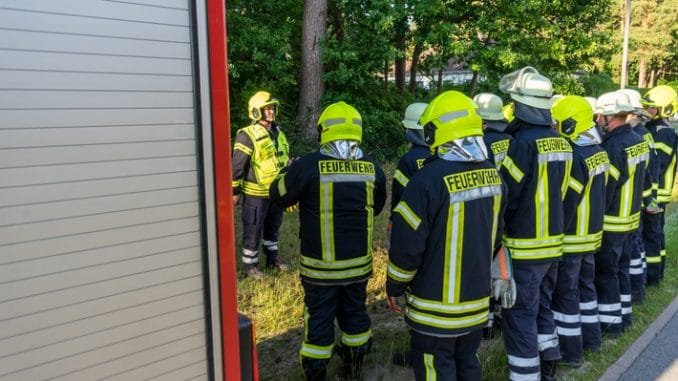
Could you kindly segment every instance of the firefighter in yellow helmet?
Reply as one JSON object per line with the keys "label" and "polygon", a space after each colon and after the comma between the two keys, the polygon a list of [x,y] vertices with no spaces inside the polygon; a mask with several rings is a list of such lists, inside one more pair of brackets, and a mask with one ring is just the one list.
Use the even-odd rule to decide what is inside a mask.
{"label": "firefighter in yellow helmet", "polygon": [[289,267],[279,258],[278,239],[283,216],[283,209],[270,202],[268,192],[271,184],[281,170],[289,163],[289,145],[285,135],[275,119],[278,113],[279,101],[264,91],[259,91],[251,97],[248,103],[249,116],[252,120],[252,124],[237,131],[232,158],[233,190],[233,202],[237,204],[242,193],[242,218],[243,230],[242,257],[245,273],[253,279],[262,279],[264,275],[259,266],[258,248],[263,235],[263,250],[266,256],[266,267],[275,268],[284,271]]}
{"label": "firefighter in yellow helmet", "polygon": [[[282,207],[299,203],[300,233],[300,275],[305,294],[305,330],[300,352],[300,363],[307,380],[323,380],[326,375],[326,367],[334,351],[342,358],[342,377],[353,379],[359,377],[363,358],[371,348],[371,323],[366,306],[366,285],[372,271],[373,219],[381,212],[386,200],[385,175],[376,161],[364,153],[359,145],[362,139],[362,117],[355,108],[344,102],[337,102],[326,107],[319,117],[318,125],[320,149],[302,156],[281,173],[270,187],[270,198]],[[341,333],[341,343],[335,348],[335,318]]]}
{"label": "firefighter in yellow helmet", "polygon": [[503,274],[498,269],[494,289],[508,308],[515,296],[506,256],[500,245],[502,214],[505,190],[497,170],[487,159],[487,153],[482,137],[482,122],[471,99],[459,92],[447,91],[433,99],[420,118],[426,143],[436,152],[409,181],[400,201],[394,210],[386,286],[390,308],[398,312],[402,310],[396,298],[406,294],[406,304],[403,308],[405,321],[410,328],[411,360],[416,380],[481,380],[480,367],[476,354],[481,340],[481,329],[487,323],[492,280],[492,253],[502,252]]}
{"label": "firefighter in yellow helmet", "polygon": [[555,363],[560,357],[557,334],[550,305],[557,274],[557,265],[562,255],[562,242],[564,230],[564,212],[563,199],[568,183],[572,161],[572,149],[569,143],[552,128],[553,121],[551,113],[552,83],[532,67],[526,67],[501,77],[499,89],[509,94],[514,103],[513,110],[514,118],[507,130],[513,137],[500,171],[508,187],[508,198],[505,222],[504,244],[510,249],[514,266],[514,278],[518,289],[515,307],[502,312],[502,331],[509,362],[510,380],[540,379],[545,381],[555,379]]}
{"label": "firefighter in yellow helmet", "polygon": [[[676,173],[676,152],[678,148],[678,135],[669,120],[676,112],[678,108],[678,100],[676,91],[671,87],[666,85],[660,85],[648,91],[643,98],[642,102],[652,119],[646,123],[646,127],[653,136],[656,153],[656,163],[653,167],[658,185],[657,198],[661,209],[665,209],[667,203],[671,202],[671,195]],[[664,213],[661,213],[659,224],[655,229],[656,238],[662,243],[659,248],[652,246],[646,248],[652,257],[648,256],[647,261],[648,268],[647,281],[649,285],[658,285],[663,277],[666,261],[666,251],[664,229]],[[660,255],[657,259],[655,252],[658,248]]]}
{"label": "firefighter in yellow helmet", "polygon": [[563,240],[563,258],[558,264],[557,283],[553,293],[551,305],[557,330],[562,358],[560,362],[568,365],[579,366],[583,364],[583,349],[598,350],[601,344],[600,326],[598,321],[597,296],[594,282],[595,266],[594,255],[601,245],[602,240],[603,218],[605,210],[605,187],[610,163],[607,154],[600,144],[602,140],[593,120],[593,109],[585,98],[578,96],[565,96],[556,101],[551,111],[560,135],[569,141],[573,149],[573,163],[564,202],[564,218],[565,234]]}

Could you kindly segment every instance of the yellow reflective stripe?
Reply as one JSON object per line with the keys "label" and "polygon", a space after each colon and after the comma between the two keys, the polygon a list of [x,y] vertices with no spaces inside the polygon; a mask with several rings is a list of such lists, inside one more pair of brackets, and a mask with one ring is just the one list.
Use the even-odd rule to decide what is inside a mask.
{"label": "yellow reflective stripe", "polygon": [[437,376],[436,369],[434,365],[434,357],[432,354],[424,353],[425,378],[425,381],[437,381]]}
{"label": "yellow reflective stripe", "polygon": [[367,265],[371,263],[373,255],[369,254],[361,257],[346,260],[342,260],[326,261],[313,258],[301,255],[300,260],[300,264],[306,266],[319,268],[333,270],[338,270],[350,268]]}
{"label": "yellow reflective stripe", "polygon": [[245,155],[250,156],[251,156],[252,152],[254,151],[250,148],[241,143],[235,143],[234,146],[234,151],[237,150],[243,152]]}
{"label": "yellow reflective stripe", "polygon": [[623,216],[605,215],[604,218],[604,222],[615,224],[623,224],[636,221],[639,221],[640,217],[640,212],[637,212],[633,214],[628,216]]}
{"label": "yellow reflective stripe", "polygon": [[400,170],[396,170],[394,174],[393,178],[399,182],[403,187],[406,187],[409,181],[408,177],[403,174]]}
{"label": "yellow reflective stripe", "polygon": [[493,212],[492,239],[492,244],[494,245],[497,236],[499,224],[499,218],[501,206],[502,193],[494,196],[493,203]]}
{"label": "yellow reflective stripe", "polygon": [[269,193],[268,190],[268,186],[261,185],[257,183],[249,182],[251,181],[244,180],[241,184],[243,192],[248,195],[260,197],[268,197]]}
{"label": "yellow reflective stripe", "polygon": [[423,325],[435,327],[443,329],[460,329],[483,324],[488,320],[489,311],[485,311],[475,314],[462,317],[446,317],[429,314],[418,311],[412,308],[406,308],[406,315],[410,320]]}
{"label": "yellow reflective stripe", "polygon": [[665,257],[667,253],[666,250],[667,249],[661,249],[660,251],[660,255],[661,257]]}
{"label": "yellow reflective stripe", "polygon": [[540,239],[530,238],[513,238],[505,237],[504,240],[505,244],[511,248],[537,249],[544,247],[549,247],[562,244],[563,237],[562,233],[561,235],[553,236],[545,238]]}
{"label": "yellow reflective stripe", "polygon": [[601,247],[601,242],[595,243],[577,244],[573,244],[563,243],[563,254],[580,253],[587,253],[595,251]]}
{"label": "yellow reflective stripe", "polygon": [[411,305],[419,310],[423,310],[448,314],[459,313],[465,313],[487,309],[490,303],[489,297],[458,303],[453,303],[453,304],[421,298],[409,293],[407,297],[407,302]]}
{"label": "yellow reflective stripe", "polygon": [[284,196],[287,192],[286,186],[285,183],[285,173],[284,173],[280,175],[278,181],[278,191],[280,197]]}
{"label": "yellow reflective stripe", "polygon": [[644,198],[648,198],[647,197],[651,196],[653,191],[652,188],[647,188],[649,189],[644,190],[642,194],[643,199]]}
{"label": "yellow reflective stripe", "polygon": [[329,359],[332,355],[333,345],[325,346],[321,346],[310,344],[304,341],[302,344],[300,351],[300,355],[303,357],[317,359]]}
{"label": "yellow reflective stripe", "polygon": [[387,273],[388,277],[397,281],[404,283],[411,281],[414,277],[416,273],[416,270],[408,271],[410,270],[405,270],[393,264],[389,259],[387,267]]}
{"label": "yellow reflective stripe", "polygon": [[577,209],[576,222],[575,232],[580,236],[584,236],[587,232],[590,219],[590,197],[591,187],[593,182],[593,178],[590,178],[583,192],[583,196]]}
{"label": "yellow reflective stripe", "polygon": [[320,223],[321,243],[322,255],[323,261],[334,261],[335,257],[334,249],[333,202],[333,182],[321,182],[319,199],[320,203]]}
{"label": "yellow reflective stripe", "polygon": [[581,243],[594,242],[601,239],[603,234],[602,231],[596,233],[583,235],[565,235],[563,238],[563,243]]}
{"label": "yellow reflective stripe", "polygon": [[661,262],[661,256],[646,256],[646,260],[648,264],[660,264]]}
{"label": "yellow reflective stripe", "polygon": [[635,175],[637,172],[637,165],[631,165],[628,169],[629,175],[629,179],[622,185],[621,190],[620,197],[619,214],[622,216],[627,216],[631,214],[632,203],[634,194]]}
{"label": "yellow reflective stripe", "polygon": [[235,188],[240,187],[242,183],[242,180],[232,180],[232,187]]}
{"label": "yellow reflective stripe", "polygon": [[371,328],[366,331],[361,333],[355,334],[348,334],[342,331],[342,336],[341,341],[344,345],[349,346],[355,347],[363,345],[367,343],[372,335]]}
{"label": "yellow reflective stripe", "polygon": [[412,229],[416,231],[421,223],[421,219],[414,213],[407,203],[401,200],[395,208],[394,207],[394,212],[399,213]]}
{"label": "yellow reflective stripe", "polygon": [[620,173],[620,172],[614,165],[610,164],[609,170],[609,174],[616,180],[618,180],[621,174]]}
{"label": "yellow reflective stripe", "polygon": [[571,176],[572,161],[572,157],[570,153],[570,157],[569,159],[565,161],[565,174],[561,188],[561,197],[564,201],[567,190]]}
{"label": "yellow reflective stripe", "polygon": [[517,165],[513,162],[512,158],[508,155],[507,154],[502,163],[502,166],[505,167],[511,176],[516,182],[520,183],[524,177],[524,174]]}
{"label": "yellow reflective stripe", "polygon": [[548,219],[549,213],[549,189],[548,187],[549,183],[547,162],[538,164],[537,183],[536,193],[534,198],[535,206],[535,229],[536,237],[543,237],[548,235],[549,229],[549,223]]}
{"label": "yellow reflective stripe", "polygon": [[658,201],[664,203],[668,203],[672,201],[671,196],[675,179],[676,156],[673,156],[662,177],[664,178],[664,183],[662,187],[658,189]]}
{"label": "yellow reflective stripe", "polygon": [[443,265],[443,293],[442,300],[448,303],[457,303],[459,300],[459,296],[461,285],[461,263],[463,248],[464,226],[464,212],[465,208],[463,203],[451,203],[448,207],[445,248],[445,255]]}
{"label": "yellow reflective stripe", "polygon": [[562,244],[556,247],[546,248],[526,249],[522,249],[510,248],[511,256],[512,260],[539,260],[543,259],[556,258],[562,256]]}
{"label": "yellow reflective stripe", "polygon": [[572,189],[578,193],[581,193],[584,188],[584,186],[578,181],[572,177],[570,176],[569,180],[568,181],[568,186]]}
{"label": "yellow reflective stripe", "polygon": [[372,268],[371,263],[370,264],[360,268],[351,269],[342,271],[330,271],[324,270],[310,269],[304,266],[301,266],[300,271],[301,275],[306,276],[312,278],[326,280],[337,280],[353,278],[362,276],[366,275],[371,272]]}
{"label": "yellow reflective stripe", "polygon": [[673,151],[672,147],[664,143],[660,142],[655,142],[655,149],[660,150],[666,154],[667,155],[672,155]]}
{"label": "yellow reflective stripe", "polygon": [[367,243],[366,252],[371,254],[373,247],[373,234],[374,208],[373,210],[374,202],[374,191],[375,185],[373,181],[368,181],[365,183],[366,187],[366,204],[365,209],[367,213]]}

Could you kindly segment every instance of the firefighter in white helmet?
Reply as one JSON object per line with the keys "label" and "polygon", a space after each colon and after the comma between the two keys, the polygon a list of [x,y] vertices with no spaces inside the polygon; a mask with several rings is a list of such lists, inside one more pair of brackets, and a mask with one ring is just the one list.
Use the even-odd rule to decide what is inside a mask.
{"label": "firefighter in white helmet", "polygon": [[481,93],[476,95],[473,99],[478,108],[477,112],[483,121],[483,137],[488,150],[489,160],[499,169],[507,152],[511,138],[511,134],[505,133],[508,123],[502,111],[503,107],[503,103],[500,97],[491,93]]}

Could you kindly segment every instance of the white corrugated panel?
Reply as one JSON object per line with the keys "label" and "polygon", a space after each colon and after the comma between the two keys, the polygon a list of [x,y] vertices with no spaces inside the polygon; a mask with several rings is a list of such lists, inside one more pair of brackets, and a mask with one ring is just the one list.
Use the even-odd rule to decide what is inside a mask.
{"label": "white corrugated panel", "polygon": [[92,379],[133,380],[149,379],[168,380],[207,379],[209,374],[206,323],[204,259],[200,217],[201,190],[199,172],[191,26],[188,0],[41,0],[3,0],[0,9],[0,135],[0,353],[0,380],[88,380]]}

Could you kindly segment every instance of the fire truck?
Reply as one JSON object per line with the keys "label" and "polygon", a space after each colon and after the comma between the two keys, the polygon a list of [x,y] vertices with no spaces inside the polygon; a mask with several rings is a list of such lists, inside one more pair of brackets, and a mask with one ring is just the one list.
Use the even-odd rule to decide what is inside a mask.
{"label": "fire truck", "polygon": [[233,216],[231,197],[230,144],[225,2],[218,0],[1,0],[0,10],[0,380],[238,380],[258,379],[250,323],[237,314]]}

